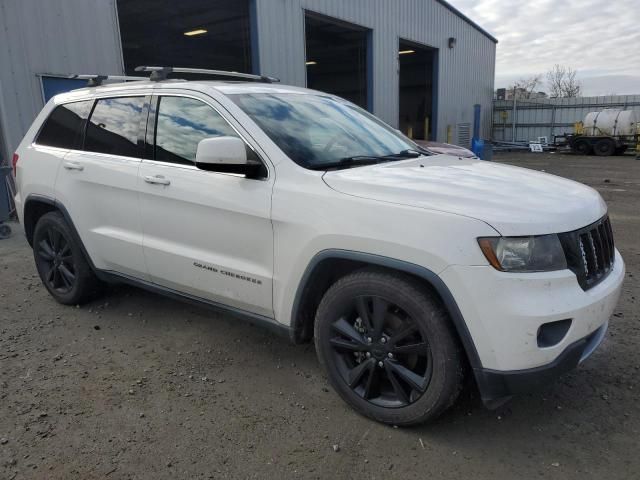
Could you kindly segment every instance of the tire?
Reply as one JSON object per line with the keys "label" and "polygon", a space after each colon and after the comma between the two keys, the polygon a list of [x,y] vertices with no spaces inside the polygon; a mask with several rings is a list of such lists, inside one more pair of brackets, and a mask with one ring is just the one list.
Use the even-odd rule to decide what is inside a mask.
{"label": "tire", "polygon": [[61,304],[72,305],[84,303],[93,297],[99,289],[100,283],[87,261],[80,246],[76,240],[71,229],[60,212],[48,212],[38,220],[34,231],[33,244],[34,257],[39,276],[52,297]]}
{"label": "tire", "polygon": [[332,385],[341,397],[360,414],[383,423],[402,426],[418,424],[435,418],[455,402],[463,385],[463,353],[446,311],[438,299],[404,274],[374,269],[365,269],[343,277],[330,287],[321,301],[316,314],[314,330],[316,351]]}
{"label": "tire", "polygon": [[628,147],[625,145],[615,149],[615,153],[614,154],[618,156],[623,155],[626,151]]}
{"label": "tire", "polygon": [[613,140],[607,139],[598,140],[594,146],[594,153],[599,156],[612,156],[615,152],[615,144]]}
{"label": "tire", "polygon": [[589,142],[588,141],[583,139],[579,139],[574,142],[573,146],[573,150],[577,153],[584,155],[588,155],[592,153],[592,148]]}
{"label": "tire", "polygon": [[12,232],[10,226],[5,224],[0,224],[0,239],[4,239],[9,238]]}

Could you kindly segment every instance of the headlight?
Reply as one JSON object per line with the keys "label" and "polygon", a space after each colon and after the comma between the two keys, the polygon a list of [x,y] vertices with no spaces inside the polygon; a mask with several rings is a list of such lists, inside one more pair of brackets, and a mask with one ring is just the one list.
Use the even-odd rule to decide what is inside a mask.
{"label": "headlight", "polygon": [[478,239],[479,245],[490,264],[498,270],[513,272],[528,272],[562,270],[567,268],[566,258],[557,234],[523,237],[486,237]]}

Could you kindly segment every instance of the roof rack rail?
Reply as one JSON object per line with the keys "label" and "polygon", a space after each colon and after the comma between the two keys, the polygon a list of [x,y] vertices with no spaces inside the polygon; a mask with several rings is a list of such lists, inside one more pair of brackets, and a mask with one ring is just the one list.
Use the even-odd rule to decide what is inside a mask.
{"label": "roof rack rail", "polygon": [[105,80],[124,81],[133,81],[148,80],[148,77],[131,76],[109,75],[99,75],[96,74],[92,75],[72,75],[67,78],[74,79],[86,79],[88,87],[98,86],[102,85]]}
{"label": "roof rack rail", "polygon": [[153,66],[139,66],[135,68],[135,72],[151,72],[149,79],[153,81],[158,81],[165,80],[170,73],[185,73],[211,75],[234,78],[240,78],[258,81],[268,83],[279,82],[280,80],[274,77],[219,70],[192,68]]}

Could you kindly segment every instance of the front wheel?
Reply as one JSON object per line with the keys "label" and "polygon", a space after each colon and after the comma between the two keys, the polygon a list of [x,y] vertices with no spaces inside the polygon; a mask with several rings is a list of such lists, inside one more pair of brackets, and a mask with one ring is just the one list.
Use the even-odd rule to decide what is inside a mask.
{"label": "front wheel", "polygon": [[463,377],[462,353],[448,317],[439,300],[415,282],[410,276],[380,270],[362,270],[342,278],[329,289],[321,301],[315,319],[315,339],[317,354],[333,386],[344,400],[360,413],[381,422],[396,425],[411,425],[435,418],[455,401],[461,389]]}

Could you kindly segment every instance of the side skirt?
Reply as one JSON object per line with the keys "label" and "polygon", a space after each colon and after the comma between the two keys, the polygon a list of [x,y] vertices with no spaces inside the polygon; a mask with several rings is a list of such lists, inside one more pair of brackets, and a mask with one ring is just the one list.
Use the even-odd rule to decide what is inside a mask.
{"label": "side skirt", "polygon": [[290,327],[286,325],[282,324],[271,318],[202,298],[181,292],[117,272],[100,270],[94,269],[94,272],[99,279],[108,283],[123,283],[136,287],[177,300],[190,303],[194,305],[211,309],[215,311],[227,313],[250,324],[265,328],[270,331],[288,339],[290,338]]}

